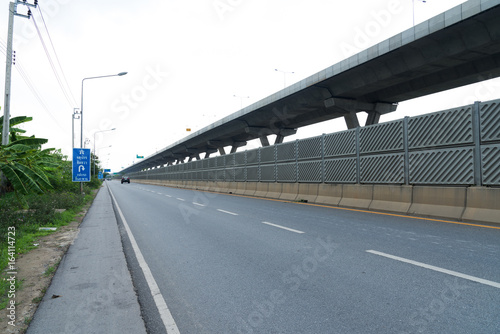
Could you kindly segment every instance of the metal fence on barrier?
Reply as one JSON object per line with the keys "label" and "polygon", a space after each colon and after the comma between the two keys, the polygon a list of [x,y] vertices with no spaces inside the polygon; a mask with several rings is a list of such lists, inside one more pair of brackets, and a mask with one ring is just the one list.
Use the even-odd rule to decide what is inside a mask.
{"label": "metal fence on barrier", "polygon": [[239,182],[282,182],[327,183],[394,184],[421,185],[457,185],[500,186],[500,100],[494,100],[442,111],[354,129],[225,155],[158,168],[131,174],[133,178],[142,179],[209,181]]}

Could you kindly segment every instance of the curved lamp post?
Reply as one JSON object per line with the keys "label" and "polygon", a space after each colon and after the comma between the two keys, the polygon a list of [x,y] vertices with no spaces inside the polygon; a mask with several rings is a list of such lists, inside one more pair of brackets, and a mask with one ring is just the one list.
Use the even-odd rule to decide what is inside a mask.
{"label": "curved lamp post", "polygon": [[120,72],[120,73],[112,75],[99,76],[93,77],[89,77],[82,79],[81,101],[80,115],[81,121],[81,147],[83,147],[83,102],[84,100],[83,98],[84,94],[83,96],[84,89],[83,91],[84,86],[84,82],[85,80],[101,78],[117,76],[122,76],[127,74],[129,72]]}
{"label": "curved lamp post", "polygon": [[[117,76],[122,76],[127,74],[129,72],[119,72],[121,73],[111,75],[97,76],[93,77],[89,77],[82,79],[81,100],[80,116],[81,122],[81,135],[80,146],[82,149],[84,144],[83,139],[83,110],[84,93],[83,95],[84,89],[84,80],[103,78]],[[83,193],[83,181],[82,183],[81,181],[80,186],[81,193]]]}
{"label": "curved lamp post", "polygon": [[[95,135],[98,133],[110,131],[116,130],[116,128],[113,128],[111,129],[99,131],[96,131],[94,134],[94,145],[93,149],[94,159],[93,174],[95,175],[95,165],[96,155],[96,151],[95,142],[96,144]],[[111,147],[111,146],[112,145],[108,146]]]}

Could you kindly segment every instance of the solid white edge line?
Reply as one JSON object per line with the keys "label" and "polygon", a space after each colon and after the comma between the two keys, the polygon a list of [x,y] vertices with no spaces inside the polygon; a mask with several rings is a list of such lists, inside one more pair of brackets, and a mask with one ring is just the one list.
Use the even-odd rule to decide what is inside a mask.
{"label": "solid white edge line", "polygon": [[177,326],[161,293],[148,265],[143,256],[124,216],[110,188],[108,187],[109,190],[121,219],[125,228],[138,262],[142,270],[149,287],[152,296],[154,300],[164,325],[168,334],[180,334]]}
{"label": "solid white edge line", "polygon": [[496,288],[500,288],[500,283],[495,282],[469,275],[438,267],[419,262],[400,257],[373,250],[366,250],[366,252],[381,256],[402,262],[403,262],[418,266],[428,269],[443,273],[465,279],[486,285],[488,285]]}
{"label": "solid white edge line", "polygon": [[296,233],[300,234],[305,233],[305,232],[298,230],[293,229],[279,225],[267,222],[263,222],[261,223],[265,224],[279,228],[290,231]]}
{"label": "solid white edge line", "polygon": [[239,214],[231,212],[220,209],[217,209],[217,211],[222,212],[228,214],[237,216]]}

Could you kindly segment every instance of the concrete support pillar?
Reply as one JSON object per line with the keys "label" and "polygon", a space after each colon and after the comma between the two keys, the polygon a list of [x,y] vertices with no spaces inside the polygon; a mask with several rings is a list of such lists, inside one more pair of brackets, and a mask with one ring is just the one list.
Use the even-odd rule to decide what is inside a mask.
{"label": "concrete support pillar", "polygon": [[263,147],[270,146],[269,141],[267,137],[268,136],[261,136],[260,139],[261,143]]}
{"label": "concrete support pillar", "polygon": [[220,155],[226,155],[226,153],[224,147],[219,147],[218,150]]}
{"label": "concrete support pillar", "polygon": [[343,116],[346,122],[348,129],[353,129],[359,127],[359,121],[357,117],[357,115],[355,111],[351,111]]}
{"label": "concrete support pillar", "polygon": [[363,111],[368,113],[368,117],[366,123],[366,125],[378,124],[381,115],[397,110],[397,104],[391,103],[380,103],[382,102],[372,103],[343,98],[333,97],[325,100],[324,104],[327,109],[331,108],[343,114],[348,129],[351,129],[359,127],[359,121],[357,117],[357,113]]}
{"label": "concrete support pillar", "polygon": [[280,134],[279,133],[276,137],[275,141],[275,145],[278,144],[279,144],[283,143],[284,137],[286,137]]}
{"label": "concrete support pillar", "polygon": [[370,111],[369,113],[368,111],[368,116],[366,120],[365,126],[377,124],[379,123],[380,118],[381,114],[376,111]]}

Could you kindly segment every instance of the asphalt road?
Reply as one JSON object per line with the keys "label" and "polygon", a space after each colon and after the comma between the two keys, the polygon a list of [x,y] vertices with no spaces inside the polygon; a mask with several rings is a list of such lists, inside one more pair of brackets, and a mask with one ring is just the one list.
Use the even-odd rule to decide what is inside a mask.
{"label": "asphalt road", "polygon": [[[165,333],[166,312],[176,321],[170,332],[191,333],[494,333],[500,333],[500,229],[483,227],[317,206],[131,183],[126,185],[112,180],[108,185],[116,201],[125,252],[142,307],[143,318],[150,333]],[[151,278],[160,289],[151,295]],[[160,306],[158,312],[158,300],[164,301],[167,306]],[[144,263],[151,272],[144,274]],[[125,224],[133,237],[132,242]]]}

